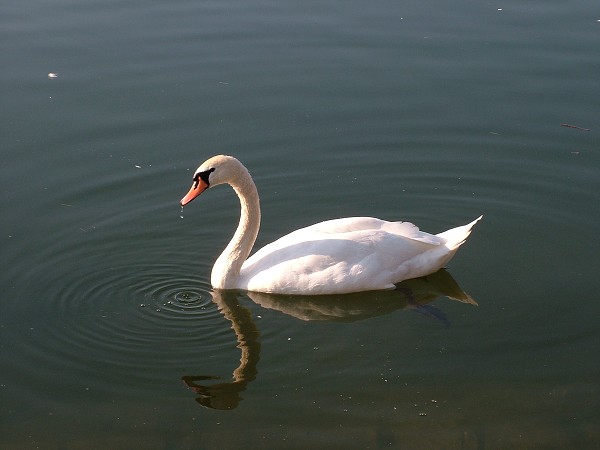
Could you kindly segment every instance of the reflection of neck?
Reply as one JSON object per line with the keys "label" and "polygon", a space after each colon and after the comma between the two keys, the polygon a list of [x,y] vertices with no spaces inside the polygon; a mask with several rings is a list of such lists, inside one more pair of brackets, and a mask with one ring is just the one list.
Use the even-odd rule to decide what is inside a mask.
{"label": "reflection of neck", "polygon": [[218,291],[213,291],[213,300],[221,312],[232,324],[238,343],[237,347],[241,350],[240,364],[233,372],[234,381],[209,385],[198,384],[202,381],[219,379],[215,376],[182,376],[182,382],[199,396],[196,401],[203,406],[214,409],[225,410],[235,409],[241,399],[239,393],[244,391],[249,382],[253,381],[257,375],[257,366],[260,355],[259,333],[253,321],[249,310],[240,305],[237,300],[236,292]]}
{"label": "reflection of neck", "polygon": [[256,378],[257,374],[257,366],[260,356],[260,342],[258,341],[259,333],[252,319],[250,311],[240,305],[234,295],[214,292],[214,299],[225,318],[231,321],[238,343],[237,347],[241,350],[240,366],[233,371],[233,377],[236,383],[241,383],[246,384]]}

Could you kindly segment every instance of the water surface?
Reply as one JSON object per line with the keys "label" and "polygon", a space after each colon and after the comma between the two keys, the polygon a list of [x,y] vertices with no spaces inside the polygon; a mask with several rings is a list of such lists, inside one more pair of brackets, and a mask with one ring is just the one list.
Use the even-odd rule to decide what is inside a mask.
{"label": "water surface", "polygon": [[[594,448],[599,437],[598,272],[600,65],[598,54],[600,18],[593,2],[389,2],[152,2],[58,1],[17,2],[3,7],[0,37],[2,64],[0,239],[3,259],[0,328],[0,447],[13,449],[106,448]],[[289,231],[328,218],[358,215],[410,221],[433,233],[485,216],[445,273],[404,284],[396,296],[369,294],[318,301],[211,292],[210,267],[234,230],[240,208],[231,189],[210,190],[181,213],[178,202],[189,187],[195,167],[218,152],[236,155],[249,167],[261,194],[263,222],[257,245],[263,245]]]}

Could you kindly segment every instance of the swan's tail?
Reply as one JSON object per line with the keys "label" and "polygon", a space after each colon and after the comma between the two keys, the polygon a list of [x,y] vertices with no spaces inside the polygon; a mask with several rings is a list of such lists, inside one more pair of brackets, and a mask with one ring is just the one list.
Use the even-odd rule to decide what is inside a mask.
{"label": "swan's tail", "polygon": [[469,224],[450,229],[444,232],[437,234],[438,237],[443,237],[446,241],[446,246],[450,251],[452,253],[456,251],[461,244],[463,244],[470,234],[474,225],[484,216],[480,216]]}

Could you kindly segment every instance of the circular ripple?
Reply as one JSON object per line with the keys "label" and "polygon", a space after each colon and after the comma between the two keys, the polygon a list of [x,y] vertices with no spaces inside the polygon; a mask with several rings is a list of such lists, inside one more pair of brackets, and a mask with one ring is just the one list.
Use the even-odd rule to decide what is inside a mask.
{"label": "circular ripple", "polygon": [[209,357],[213,361],[231,357],[224,349],[235,352],[235,336],[231,330],[231,323],[223,316],[214,302],[210,286],[180,272],[190,267],[178,265],[161,264],[150,266],[132,265],[108,268],[91,271],[85,268],[73,270],[66,276],[49,281],[43,300],[28,308],[36,322],[21,330],[20,336],[15,335],[13,340],[30,343],[21,353],[21,361],[15,361],[15,366],[22,366],[24,373],[34,360],[37,367],[41,367],[39,378],[51,377],[51,372],[68,364],[71,368],[60,383],[67,383],[71,373],[74,378],[69,382],[79,383],[82,376],[92,385],[98,387],[118,384],[124,386],[165,377],[165,372],[197,365]]}
{"label": "circular ripple", "polygon": [[[179,331],[186,331],[187,327],[202,328],[209,323],[219,324],[223,319],[212,299],[210,286],[206,284],[177,273],[178,265],[156,265],[147,267],[133,266],[118,268],[111,268],[79,276],[71,283],[61,282],[56,292],[50,291],[49,304],[67,316],[83,316],[111,320],[98,321],[98,325],[104,323],[108,328],[103,330],[104,336],[109,334],[128,339],[141,336],[151,340],[171,329],[170,336],[176,336]],[[204,330],[208,335],[213,333],[209,330]]]}
{"label": "circular ripple", "polygon": [[175,281],[168,277],[163,277],[155,270],[150,270],[136,278],[130,287],[136,296],[144,300],[139,306],[143,308],[148,308],[156,312],[166,312],[170,318],[204,317],[213,305],[209,286],[200,284],[195,281],[180,278]]}

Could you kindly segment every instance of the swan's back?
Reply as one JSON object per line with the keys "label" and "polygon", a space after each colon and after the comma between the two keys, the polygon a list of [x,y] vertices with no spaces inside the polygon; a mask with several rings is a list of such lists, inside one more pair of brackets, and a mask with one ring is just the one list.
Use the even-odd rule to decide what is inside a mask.
{"label": "swan's back", "polygon": [[392,222],[370,217],[353,217],[349,218],[344,218],[328,220],[294,231],[283,237],[279,240],[295,239],[301,235],[323,235],[323,237],[334,235],[345,235],[351,233],[382,231],[395,235],[435,244],[439,244],[440,240],[436,236],[420,231],[418,227],[409,222]]}
{"label": "swan's back", "polygon": [[260,249],[243,264],[237,288],[252,291],[311,295],[344,293],[395,288],[394,284],[406,279],[427,275],[440,269],[457,249],[447,247],[448,236],[432,235],[421,231],[410,222],[389,222],[369,217],[357,217],[325,221],[293,232]]}

